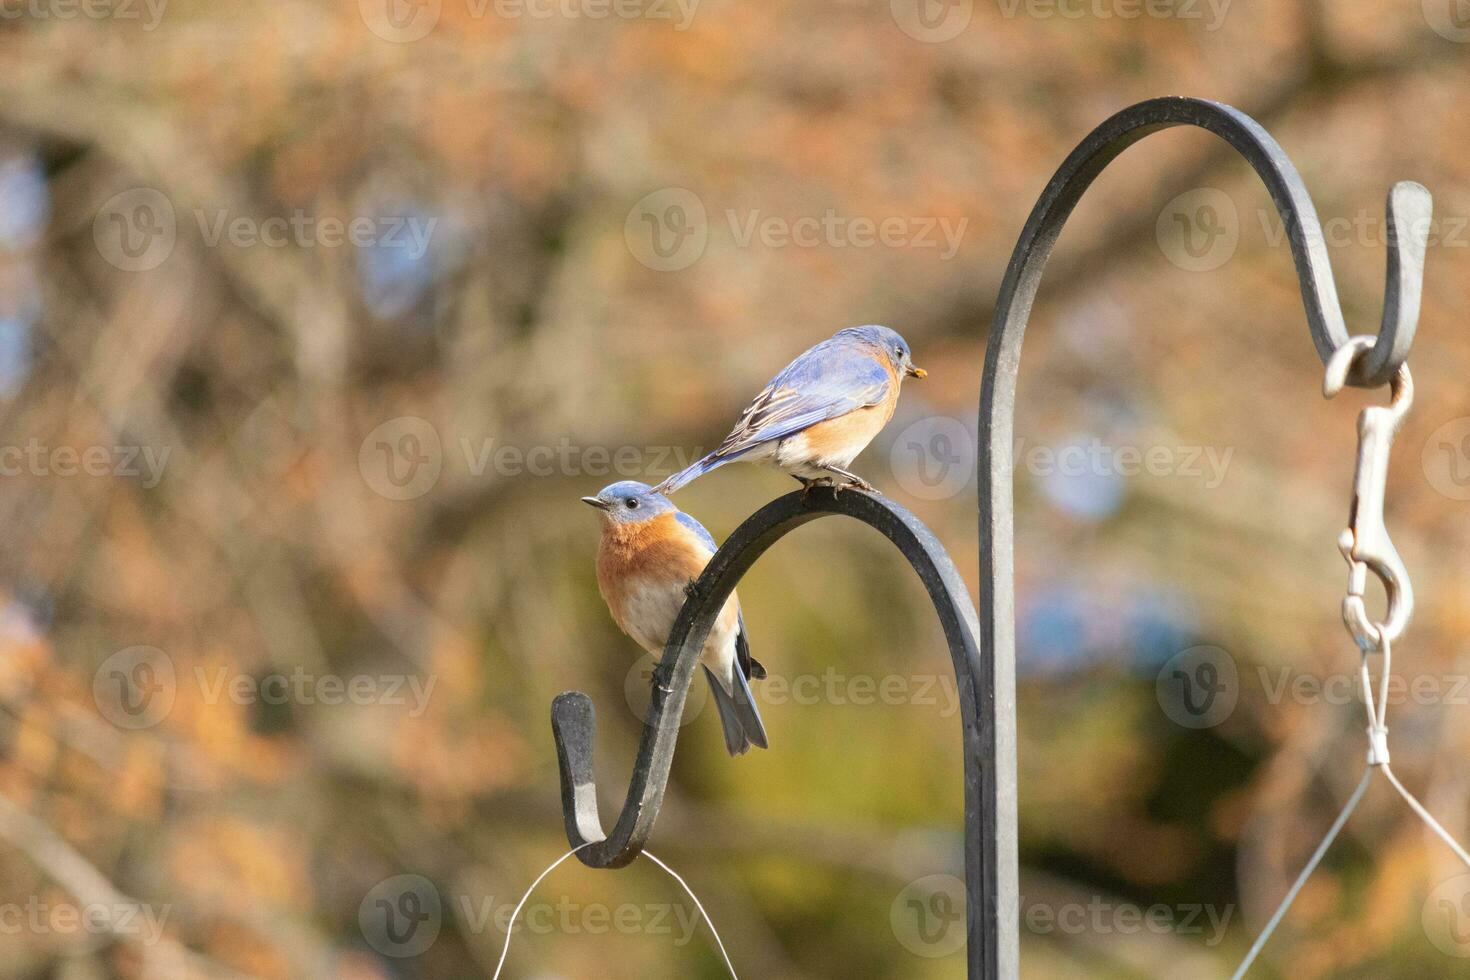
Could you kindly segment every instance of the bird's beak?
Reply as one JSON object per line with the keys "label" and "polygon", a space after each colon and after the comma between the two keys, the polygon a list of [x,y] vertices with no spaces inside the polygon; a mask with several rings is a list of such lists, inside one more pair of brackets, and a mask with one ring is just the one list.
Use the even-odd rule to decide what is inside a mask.
{"label": "bird's beak", "polygon": [[580,498],[583,502],[600,510],[606,511],[609,506],[606,502],[597,497],[589,496]]}
{"label": "bird's beak", "polygon": [[906,369],[906,375],[919,379],[924,379],[927,375],[927,371],[911,364]]}

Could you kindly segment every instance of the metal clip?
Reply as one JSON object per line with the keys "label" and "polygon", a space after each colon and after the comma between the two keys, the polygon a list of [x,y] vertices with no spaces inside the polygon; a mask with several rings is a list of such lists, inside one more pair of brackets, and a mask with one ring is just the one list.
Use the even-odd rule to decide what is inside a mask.
{"label": "metal clip", "polygon": [[[1388,466],[1392,443],[1413,400],[1413,383],[1407,366],[1401,366],[1391,380],[1391,405],[1365,407],[1358,416],[1359,445],[1349,523],[1338,539],[1339,549],[1349,565],[1348,589],[1342,605],[1343,620],[1359,647],[1366,652],[1380,649],[1384,642],[1399,639],[1413,611],[1413,594],[1408,574],[1388,534],[1383,511]],[[1331,398],[1343,388],[1355,360],[1374,345],[1374,337],[1355,336],[1335,352],[1327,364],[1323,387],[1324,397]],[[1380,580],[1387,596],[1387,618],[1377,623],[1368,616],[1364,600],[1367,573],[1370,569]]]}

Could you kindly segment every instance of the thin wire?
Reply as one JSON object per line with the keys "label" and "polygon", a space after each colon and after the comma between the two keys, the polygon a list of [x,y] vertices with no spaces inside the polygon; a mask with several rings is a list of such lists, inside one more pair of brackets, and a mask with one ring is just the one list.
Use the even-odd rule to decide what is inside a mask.
{"label": "thin wire", "polygon": [[1249,969],[1303,887],[1322,859],[1364,794],[1371,780],[1372,768],[1365,768],[1363,776],[1340,813],[1281,903],[1250,949],[1245,959],[1232,976],[1232,980],[1241,980]]}
{"label": "thin wire", "polygon": [[693,891],[680,875],[650,852],[645,850],[642,854],[654,862],[678,882],[684,889],[696,906],[709,927],[714,937],[720,953],[733,980],[738,980],[738,976],[721,939],[710,917]]}
{"label": "thin wire", "polygon": [[1354,810],[1368,787],[1375,769],[1381,769],[1385,777],[1418,817],[1470,868],[1470,855],[1455,839],[1399,781],[1388,763],[1386,717],[1388,686],[1391,667],[1391,650],[1387,637],[1383,636],[1380,643],[1383,660],[1378,687],[1378,696],[1375,700],[1366,650],[1362,655],[1360,675],[1370,738],[1370,760],[1359,783],[1339,815],[1249,951],[1245,959],[1233,975],[1231,980],[1241,980],[1249,969]]}
{"label": "thin wire", "polygon": [[[506,928],[506,940],[492,980],[499,980],[506,961],[515,923],[522,909],[537,886],[557,867],[580,850],[595,842],[589,841],[562,855],[542,871],[525,892],[516,906]],[[687,893],[708,925],[725,964],[733,980],[738,980],[738,976],[713,921],[687,882],[669,866],[646,849],[642,853],[670,875]]]}
{"label": "thin wire", "polygon": [[1438,822],[1416,798],[1405,789],[1393,773],[1388,765],[1382,765],[1382,770],[1385,776],[1413,810],[1437,836],[1449,846],[1466,866],[1470,868],[1470,855]]}
{"label": "thin wire", "polygon": [[540,882],[556,868],[579,850],[591,845],[594,841],[589,841],[568,851],[547,867],[532,883],[523,895],[515,908],[506,928],[506,941],[492,980],[498,980],[505,964],[516,920],[529,897]]}

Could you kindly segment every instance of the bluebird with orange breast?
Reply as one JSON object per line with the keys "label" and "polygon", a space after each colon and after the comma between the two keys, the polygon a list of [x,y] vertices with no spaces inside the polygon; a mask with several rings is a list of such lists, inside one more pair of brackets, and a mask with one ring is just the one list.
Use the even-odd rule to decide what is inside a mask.
{"label": "bluebird with orange breast", "polygon": [[847,467],[892,418],[897,402],[904,377],[924,378],[927,372],[913,365],[909,345],[896,331],[880,325],[849,327],[804,352],[772,379],[743,413],[732,431],[716,450],[654,487],[657,492],[671,494],[699,476],[735,460],[771,463],[809,488],[818,483],[874,489]]}
{"label": "bluebird with orange breast", "polygon": [[[636,481],[621,481],[605,487],[597,495],[580,499],[602,512],[602,535],[597,558],[597,584],[617,625],[650,654],[660,657],[687,595],[687,587],[699,576],[717,549],[716,541],[694,517],[681,511],[665,496]],[[766,734],[747,679],[765,677],[765,668],[751,657],[745,626],[736,595],[732,592],[710,631],[700,658],[720,716],[726,745],[732,756],[743,754],[752,746],[767,747]]]}

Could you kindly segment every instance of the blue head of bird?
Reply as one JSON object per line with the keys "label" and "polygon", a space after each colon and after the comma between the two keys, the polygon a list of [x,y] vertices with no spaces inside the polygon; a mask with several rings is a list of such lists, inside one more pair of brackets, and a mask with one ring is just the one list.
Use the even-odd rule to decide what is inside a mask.
{"label": "blue head of bird", "polygon": [[836,337],[847,337],[858,341],[872,348],[886,358],[900,377],[907,376],[923,379],[928,373],[913,364],[911,350],[904,338],[897,332],[885,326],[877,325],[866,325],[843,329]]}
{"label": "blue head of bird", "polygon": [[635,481],[620,481],[603,488],[597,495],[580,498],[583,502],[602,511],[605,520],[620,524],[638,524],[661,514],[676,512],[676,507],[668,497],[654,491],[646,484]]}

